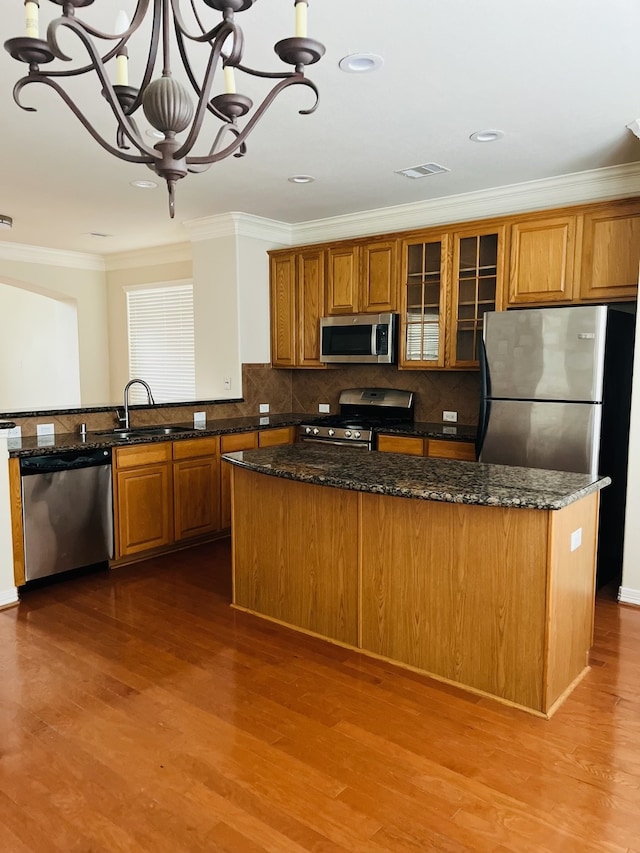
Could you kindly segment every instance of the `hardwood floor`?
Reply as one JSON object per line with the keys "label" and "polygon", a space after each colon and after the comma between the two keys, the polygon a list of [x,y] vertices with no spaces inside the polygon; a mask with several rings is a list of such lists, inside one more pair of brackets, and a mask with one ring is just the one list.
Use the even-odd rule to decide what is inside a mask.
{"label": "hardwood floor", "polygon": [[230,543],[222,542],[26,592],[19,607],[0,612],[0,850],[4,853],[115,853],[208,853],[416,851],[502,853],[638,853],[640,848],[640,609],[619,606],[604,595],[598,599],[592,670],[549,722],[230,610]]}

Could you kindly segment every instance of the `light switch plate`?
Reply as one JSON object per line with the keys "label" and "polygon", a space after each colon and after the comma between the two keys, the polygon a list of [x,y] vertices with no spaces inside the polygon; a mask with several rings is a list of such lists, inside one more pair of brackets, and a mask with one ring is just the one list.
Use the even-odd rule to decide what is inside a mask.
{"label": "light switch plate", "polygon": [[262,413],[268,413],[269,411],[269,404],[259,404],[259,412]]}
{"label": "light switch plate", "polygon": [[330,404],[321,403],[319,404],[318,405],[318,411],[321,413],[329,413],[330,411]]}
{"label": "light switch plate", "polygon": [[457,422],[458,417],[458,413],[455,411],[443,411],[443,422]]}
{"label": "light switch plate", "polygon": [[206,424],[206,412],[194,412],[193,419],[194,427],[204,427]]}

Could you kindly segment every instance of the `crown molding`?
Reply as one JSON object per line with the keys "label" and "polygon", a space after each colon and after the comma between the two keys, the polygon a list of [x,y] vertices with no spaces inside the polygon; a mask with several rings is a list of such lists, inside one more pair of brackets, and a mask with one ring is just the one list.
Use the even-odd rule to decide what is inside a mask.
{"label": "crown molding", "polygon": [[0,261],[10,261],[87,270],[101,272],[105,270],[105,260],[102,256],[85,253],[71,252],[43,247],[0,241]]}
{"label": "crown molding", "polygon": [[628,197],[640,194],[640,162],[627,164],[452,196],[305,222],[291,226],[295,244],[301,244],[395,232],[549,208]]}
{"label": "crown molding", "polygon": [[110,254],[104,258],[106,271],[164,265],[172,263],[192,262],[191,244],[187,242],[156,246]]}
{"label": "crown molding", "polygon": [[230,212],[224,214],[187,221],[183,223],[192,241],[198,241],[229,236],[240,237],[247,237],[285,245],[291,245],[293,237],[292,231],[295,226],[278,221],[240,212]]}

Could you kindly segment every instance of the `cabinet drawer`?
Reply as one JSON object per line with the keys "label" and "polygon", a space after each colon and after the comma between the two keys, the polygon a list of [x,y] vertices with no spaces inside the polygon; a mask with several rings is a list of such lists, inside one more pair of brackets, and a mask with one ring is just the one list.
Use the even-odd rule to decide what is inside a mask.
{"label": "cabinet drawer", "polygon": [[267,447],[279,445],[284,445],[293,443],[295,438],[295,431],[293,427],[283,427],[262,431],[258,433],[258,439],[259,447]]}
{"label": "cabinet drawer", "polygon": [[218,436],[210,436],[212,437],[189,439],[182,441],[177,441],[173,443],[173,459],[178,460],[183,459],[217,455],[219,451],[220,440]]}
{"label": "cabinet drawer", "polygon": [[220,438],[220,449],[221,453],[226,453],[255,448],[258,446],[258,437],[256,432],[246,432],[244,433],[238,433],[223,435]]}
{"label": "cabinet drawer", "polygon": [[381,452],[389,452],[420,456],[424,455],[424,439],[417,437],[379,434],[377,441],[377,450]]}
{"label": "cabinet drawer", "polygon": [[474,443],[470,442],[429,439],[427,447],[427,456],[433,457],[453,459],[471,461],[475,461],[476,457]]}
{"label": "cabinet drawer", "polygon": [[122,469],[171,461],[171,442],[159,442],[149,444],[139,445],[123,448],[117,448],[115,452],[116,468]]}

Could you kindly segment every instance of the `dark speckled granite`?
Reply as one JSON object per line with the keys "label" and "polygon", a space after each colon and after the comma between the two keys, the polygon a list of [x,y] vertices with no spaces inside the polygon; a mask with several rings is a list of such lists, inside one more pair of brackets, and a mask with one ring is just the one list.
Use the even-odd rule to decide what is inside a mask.
{"label": "dark speckled granite", "polygon": [[[76,433],[60,433],[46,439],[30,436],[17,439],[9,438],[9,456],[22,457],[54,453],[60,451],[83,449],[95,449],[171,440],[180,440],[201,436],[209,436],[296,425],[309,420],[310,415],[298,413],[284,413],[209,420],[205,428],[195,430],[192,425],[184,423],[174,425],[184,427],[185,432],[166,436],[137,435],[124,439],[120,437],[105,435],[95,432],[88,432],[85,439]],[[437,438],[465,439],[472,440],[475,436],[475,428],[458,425],[417,423],[386,428],[381,432]],[[6,428],[11,428],[15,425],[10,422]]]}
{"label": "dark speckled granite", "polygon": [[313,484],[393,496],[476,505],[547,510],[557,510],[594,492],[610,483],[609,477],[594,479],[587,475],[553,471],[381,453],[334,446],[319,447],[303,444],[236,452],[222,456],[232,463],[260,473]]}
{"label": "dark speckled granite", "polygon": [[0,421],[0,430],[9,430],[14,428],[15,427],[15,423],[11,421]]}

